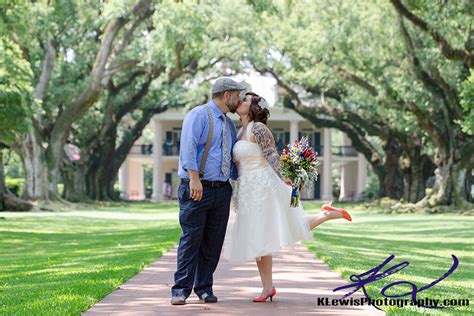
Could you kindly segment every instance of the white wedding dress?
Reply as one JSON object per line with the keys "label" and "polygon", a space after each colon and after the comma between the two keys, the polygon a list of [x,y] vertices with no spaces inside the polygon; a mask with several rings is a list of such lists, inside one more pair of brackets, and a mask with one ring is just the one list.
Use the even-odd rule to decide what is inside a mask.
{"label": "white wedding dress", "polygon": [[247,134],[245,140],[239,140],[233,147],[233,158],[238,166],[239,176],[234,185],[231,203],[231,211],[235,212],[235,220],[229,222],[223,253],[223,258],[235,263],[256,259],[260,260],[261,256],[270,255],[287,246],[291,246],[301,240],[312,240],[313,236],[301,204],[295,208],[290,208],[291,187],[283,182],[266,159],[259,144],[249,141],[253,122],[250,122],[247,128]]}

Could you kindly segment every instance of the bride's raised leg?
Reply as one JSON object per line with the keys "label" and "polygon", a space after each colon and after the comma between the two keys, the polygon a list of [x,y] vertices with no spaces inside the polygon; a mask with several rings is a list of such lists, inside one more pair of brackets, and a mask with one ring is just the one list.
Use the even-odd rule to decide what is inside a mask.
{"label": "bride's raised leg", "polygon": [[333,207],[332,202],[328,204],[324,204],[321,208],[322,211],[318,214],[314,216],[311,216],[307,217],[308,222],[311,230],[323,223],[329,220],[335,219],[344,218],[350,221],[352,221],[352,220],[349,214],[345,210]]}
{"label": "bride's raised leg", "polygon": [[326,213],[325,215],[324,212],[320,212],[319,214],[312,216],[307,216],[307,219],[311,230],[312,230],[329,219]]}

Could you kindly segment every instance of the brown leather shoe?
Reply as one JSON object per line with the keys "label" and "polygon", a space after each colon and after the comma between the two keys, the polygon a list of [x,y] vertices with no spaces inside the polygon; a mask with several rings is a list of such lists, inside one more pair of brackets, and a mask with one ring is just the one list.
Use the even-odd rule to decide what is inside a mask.
{"label": "brown leather shoe", "polygon": [[205,293],[203,293],[200,297],[199,295],[199,299],[205,302],[206,303],[216,303],[218,300],[216,296],[212,293],[211,294]]}
{"label": "brown leather shoe", "polygon": [[181,296],[183,295],[179,296],[172,296],[171,301],[171,305],[184,305],[186,304],[186,300],[185,296]]}

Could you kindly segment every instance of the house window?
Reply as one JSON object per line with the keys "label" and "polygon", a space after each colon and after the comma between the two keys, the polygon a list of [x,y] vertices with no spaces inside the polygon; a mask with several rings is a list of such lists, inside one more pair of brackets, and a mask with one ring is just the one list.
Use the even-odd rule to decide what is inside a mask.
{"label": "house window", "polygon": [[303,129],[299,134],[299,138],[300,140],[302,136],[306,136],[308,139],[309,144],[317,153],[318,151],[318,156],[322,156],[323,152],[323,149],[321,145],[321,133],[319,132],[315,132],[314,130],[310,129]]}
{"label": "house window", "polygon": [[274,128],[272,131],[272,132],[274,136],[276,146],[279,152],[281,152],[289,143],[290,133],[286,131],[282,128]]}
{"label": "house window", "polygon": [[166,156],[178,156],[179,154],[180,138],[181,132],[181,128],[174,128],[170,131],[166,131],[165,138],[163,145],[163,154]]}

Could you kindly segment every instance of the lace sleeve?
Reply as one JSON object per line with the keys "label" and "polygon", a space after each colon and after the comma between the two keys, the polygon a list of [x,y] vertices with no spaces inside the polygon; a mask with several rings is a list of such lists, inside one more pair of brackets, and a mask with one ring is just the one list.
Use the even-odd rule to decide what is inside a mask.
{"label": "lace sleeve", "polygon": [[258,122],[253,125],[251,131],[255,137],[257,143],[260,147],[262,151],[265,158],[275,171],[281,179],[281,176],[278,170],[279,165],[280,157],[276,148],[274,138],[271,132],[265,124]]}

